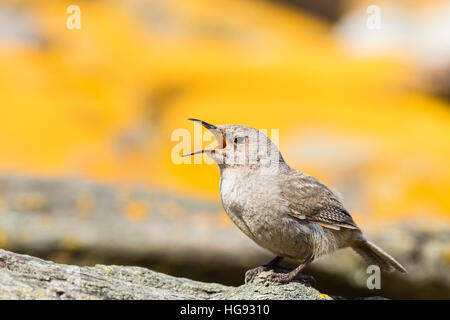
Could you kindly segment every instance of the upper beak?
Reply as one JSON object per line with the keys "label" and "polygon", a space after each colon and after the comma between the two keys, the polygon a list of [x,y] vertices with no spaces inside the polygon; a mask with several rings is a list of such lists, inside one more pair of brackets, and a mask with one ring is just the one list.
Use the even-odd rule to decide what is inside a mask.
{"label": "upper beak", "polygon": [[188,118],[190,119],[186,119],[192,121],[199,123],[206,128],[212,130],[210,129],[214,130],[218,130],[218,128],[217,127],[213,125],[208,123],[201,120],[196,119],[192,118]]}
{"label": "upper beak", "polygon": [[[202,126],[206,128],[213,133],[215,137],[219,144],[218,148],[220,149],[225,148],[226,144],[226,140],[225,138],[218,127],[198,119],[189,118],[188,120],[200,123]],[[207,152],[213,152],[216,150],[212,149],[204,149],[206,150],[201,150],[187,154],[182,155],[182,157],[195,155],[196,154]]]}

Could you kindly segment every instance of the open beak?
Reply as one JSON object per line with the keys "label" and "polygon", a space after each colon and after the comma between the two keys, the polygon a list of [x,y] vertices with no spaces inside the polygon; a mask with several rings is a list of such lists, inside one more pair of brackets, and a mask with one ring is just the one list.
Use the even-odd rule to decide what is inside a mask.
{"label": "open beak", "polygon": [[[219,129],[219,128],[213,125],[198,119],[189,118],[188,120],[200,123],[201,125],[213,133],[216,139],[219,144],[218,149],[222,149],[226,147],[226,140]],[[197,154],[208,152],[215,152],[215,150],[213,149],[204,149],[206,150],[201,150],[197,151],[187,154],[182,155],[182,157],[189,156],[191,156]]]}

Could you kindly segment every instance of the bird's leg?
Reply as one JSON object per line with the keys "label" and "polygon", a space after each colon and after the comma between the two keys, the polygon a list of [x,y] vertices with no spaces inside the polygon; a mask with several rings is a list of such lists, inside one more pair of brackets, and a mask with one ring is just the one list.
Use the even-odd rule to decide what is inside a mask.
{"label": "bird's leg", "polygon": [[301,264],[296,268],[290,272],[288,273],[275,273],[271,274],[270,279],[272,281],[278,283],[288,283],[292,281],[293,280],[304,280],[311,284],[315,284],[315,280],[312,276],[306,275],[301,274],[301,272],[307,265],[313,261],[314,258],[315,257],[311,256],[308,258]]}
{"label": "bird's leg", "polygon": [[245,283],[248,283],[253,277],[255,275],[261,272],[267,271],[276,267],[280,264],[279,263],[283,258],[279,256],[278,256],[273,259],[267,263],[252,269],[246,271],[245,276]]}

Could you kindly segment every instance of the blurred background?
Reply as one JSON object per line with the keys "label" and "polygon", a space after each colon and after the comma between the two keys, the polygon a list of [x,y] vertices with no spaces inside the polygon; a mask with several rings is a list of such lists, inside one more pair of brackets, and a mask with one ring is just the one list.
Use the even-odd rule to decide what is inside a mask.
{"label": "blurred background", "polygon": [[[178,276],[233,285],[242,284],[245,270],[267,261],[272,255],[252,243],[234,226],[221,207],[219,195],[219,171],[216,165],[174,163],[171,151],[178,142],[171,134],[182,127],[194,133],[194,124],[185,120],[191,116],[216,124],[240,124],[268,130],[279,129],[279,145],[285,159],[292,167],[317,177],[344,195],[344,203],[368,237],[396,257],[409,271],[408,275],[382,274],[381,290],[367,290],[366,264],[348,248],[314,263],[305,272],[315,276],[318,288],[325,293],[353,297],[380,295],[390,298],[450,298],[450,5],[449,1],[277,0],[130,0],[48,1],[2,0],[0,10],[0,247],[63,263],[86,265],[107,264],[139,265]],[[80,29],[68,29],[68,5],[78,5],[81,14]]]}

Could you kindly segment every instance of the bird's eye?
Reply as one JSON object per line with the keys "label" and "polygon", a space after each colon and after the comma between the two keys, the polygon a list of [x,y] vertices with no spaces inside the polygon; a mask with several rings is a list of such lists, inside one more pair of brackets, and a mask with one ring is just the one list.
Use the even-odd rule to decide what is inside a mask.
{"label": "bird's eye", "polygon": [[235,144],[239,144],[243,142],[244,142],[245,138],[246,137],[236,137],[234,138],[234,142]]}

